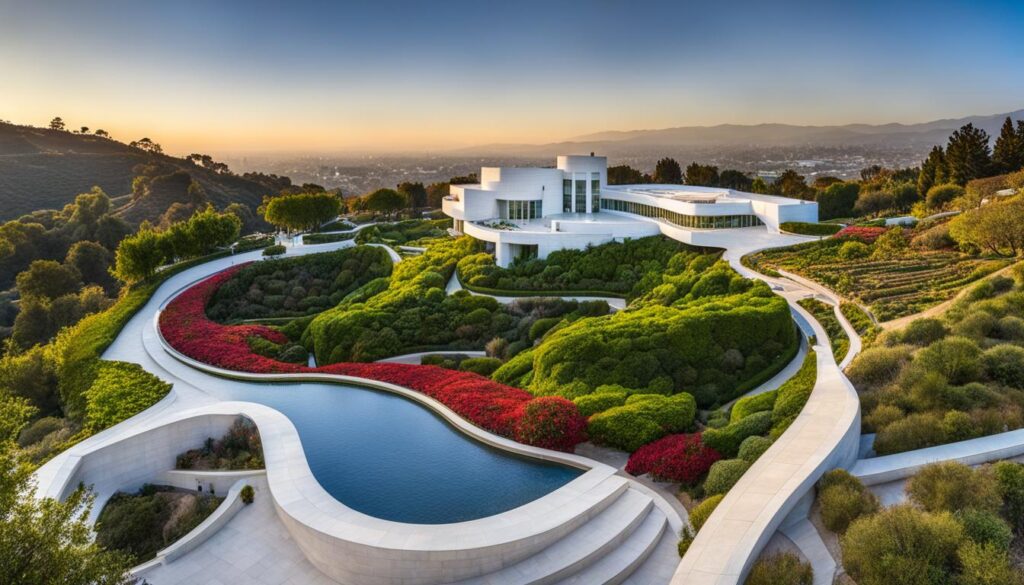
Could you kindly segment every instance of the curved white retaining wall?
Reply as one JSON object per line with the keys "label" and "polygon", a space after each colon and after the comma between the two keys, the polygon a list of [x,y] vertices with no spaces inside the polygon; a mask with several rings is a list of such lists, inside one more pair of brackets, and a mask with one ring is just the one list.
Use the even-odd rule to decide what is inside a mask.
{"label": "curved white retaining wall", "polygon": [[241,499],[241,491],[245,485],[251,485],[247,480],[237,480],[228,491],[223,502],[218,506],[216,510],[194,529],[177,541],[157,553],[157,557],[162,563],[170,562],[193,550],[203,543],[212,536],[246,505]]}
{"label": "curved white retaining wall", "polygon": [[[817,361],[817,379],[808,402],[790,427],[751,467],[728,493],[701,529],[680,564],[672,581],[673,585],[737,584],[742,582],[763,548],[787,518],[805,498],[821,475],[833,468],[851,466],[857,458],[860,435],[860,402],[855,390],[835,363],[826,333],[820,324],[791,298],[786,298],[791,307],[813,327],[818,341],[814,347]],[[746,250],[732,249],[725,257],[742,276],[774,281],[742,266],[738,260],[743,254],[754,251],[755,246]]]}
{"label": "curved white retaining wall", "polygon": [[924,466],[933,463],[949,461],[955,461],[970,465],[975,465],[1024,455],[1024,428],[989,436],[983,437],[901,453],[858,460],[850,470],[851,474],[857,477],[866,485],[875,485],[905,479],[913,475]]}

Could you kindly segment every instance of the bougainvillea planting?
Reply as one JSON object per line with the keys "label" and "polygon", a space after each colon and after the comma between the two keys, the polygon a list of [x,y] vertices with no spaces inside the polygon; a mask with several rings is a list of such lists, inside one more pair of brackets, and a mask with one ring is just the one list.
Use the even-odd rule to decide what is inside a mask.
{"label": "bougainvillea planting", "polygon": [[667,436],[643,446],[637,450],[630,456],[625,469],[629,474],[640,475],[647,473],[658,480],[673,481],[693,485],[709,470],[712,464],[722,458],[716,450],[702,444],[701,433],[677,434]]}
{"label": "bougainvillea planting", "polygon": [[872,243],[882,234],[886,231],[886,228],[880,227],[869,227],[849,226],[844,228],[835,234],[834,238],[852,238],[860,240],[867,243]]}
{"label": "bougainvillea planting", "polygon": [[168,304],[159,318],[160,331],[167,343],[183,354],[200,362],[228,370],[258,373],[290,373],[313,372],[350,376],[390,383],[420,392],[437,400],[467,420],[487,430],[531,445],[568,451],[584,439],[585,421],[572,401],[551,397],[534,398],[528,391],[498,383],[477,374],[437,367],[392,363],[337,363],[315,368],[279,361],[256,354],[251,349],[247,339],[255,336],[277,343],[288,343],[287,337],[279,331],[260,325],[223,325],[206,318],[205,308],[214,292],[242,267],[238,266],[210,277],[183,292]]}

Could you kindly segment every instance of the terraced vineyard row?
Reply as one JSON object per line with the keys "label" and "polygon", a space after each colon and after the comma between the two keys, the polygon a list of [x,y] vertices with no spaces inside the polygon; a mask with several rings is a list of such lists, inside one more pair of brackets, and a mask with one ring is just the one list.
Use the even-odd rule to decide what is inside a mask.
{"label": "terraced vineyard row", "polygon": [[807,245],[786,249],[765,251],[751,257],[751,261],[761,267],[787,270],[815,280],[844,296],[868,305],[879,321],[885,321],[916,313],[949,299],[964,286],[1005,266],[1006,261],[984,259],[953,251],[928,251],[908,249],[897,257],[889,259],[842,259],[833,253],[838,246],[827,241],[811,244],[821,248],[808,255]]}

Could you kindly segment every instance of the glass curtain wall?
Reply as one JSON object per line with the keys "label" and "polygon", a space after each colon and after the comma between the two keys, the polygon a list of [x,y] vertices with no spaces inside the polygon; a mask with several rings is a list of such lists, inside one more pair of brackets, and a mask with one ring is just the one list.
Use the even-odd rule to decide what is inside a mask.
{"label": "glass curtain wall", "polygon": [[682,214],[651,205],[615,199],[601,199],[600,203],[602,209],[628,213],[650,218],[663,219],[677,226],[694,229],[718,229],[752,227],[764,225],[756,215],[693,216]]}

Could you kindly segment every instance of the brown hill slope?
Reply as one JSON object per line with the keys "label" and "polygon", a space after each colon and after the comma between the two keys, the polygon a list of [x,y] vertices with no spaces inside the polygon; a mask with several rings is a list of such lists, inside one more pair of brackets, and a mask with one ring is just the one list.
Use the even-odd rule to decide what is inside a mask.
{"label": "brown hill slope", "polygon": [[[150,154],[115,140],[89,135],[4,123],[0,123],[0,221],[12,219],[37,209],[47,208],[60,209],[78,194],[99,185],[112,199],[130,194],[138,165],[158,165],[161,170],[170,173],[184,171],[203,187],[209,200],[220,209],[233,202],[244,203],[254,210],[261,202],[263,195],[275,193],[290,182],[286,178],[218,173],[197,165],[188,160],[161,154]],[[137,208],[128,214],[134,222],[145,218],[155,222],[166,209],[151,206],[142,212]]]}

